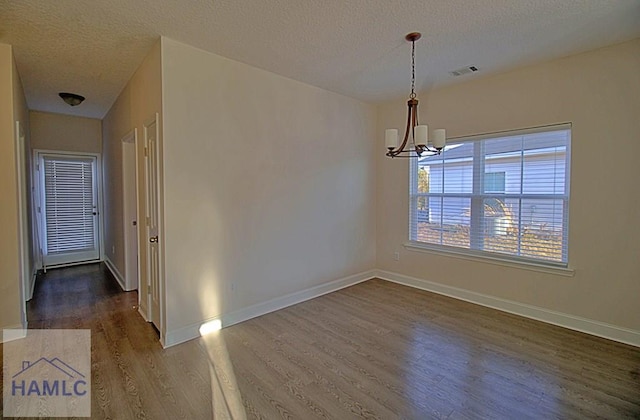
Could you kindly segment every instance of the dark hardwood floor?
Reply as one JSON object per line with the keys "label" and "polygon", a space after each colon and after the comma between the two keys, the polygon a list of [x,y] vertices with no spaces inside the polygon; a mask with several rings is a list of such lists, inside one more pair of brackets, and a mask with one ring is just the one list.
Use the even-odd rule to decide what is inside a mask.
{"label": "dark hardwood floor", "polygon": [[212,419],[210,376],[206,354],[198,339],[163,351],[157,333],[152,325],[144,321],[137,311],[137,292],[122,292],[118,284],[102,263],[50,270],[37,280],[33,298],[27,305],[29,329],[53,329],[86,328],[91,329],[92,352],[92,418],[107,419]]}
{"label": "dark hardwood floor", "polygon": [[39,282],[28,312],[30,328],[92,328],[92,418],[208,419],[279,418],[479,419],[530,419],[640,418],[640,349],[380,280],[373,280],[227,328],[166,350],[161,349],[156,330],[136,313],[136,292],[123,293],[109,273],[100,264],[49,271]]}

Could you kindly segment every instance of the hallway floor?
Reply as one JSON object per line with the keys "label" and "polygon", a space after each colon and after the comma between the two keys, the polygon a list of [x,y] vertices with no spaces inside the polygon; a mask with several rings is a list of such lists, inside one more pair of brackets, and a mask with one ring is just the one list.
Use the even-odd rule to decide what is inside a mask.
{"label": "hallway floor", "polygon": [[91,329],[92,355],[92,418],[130,419],[137,418],[160,419],[212,419],[210,378],[206,354],[197,339],[163,351],[158,338],[158,333],[150,323],[145,322],[137,310],[137,292],[122,292],[116,281],[102,263],[49,270],[38,278],[32,300],[28,302],[29,329]]}

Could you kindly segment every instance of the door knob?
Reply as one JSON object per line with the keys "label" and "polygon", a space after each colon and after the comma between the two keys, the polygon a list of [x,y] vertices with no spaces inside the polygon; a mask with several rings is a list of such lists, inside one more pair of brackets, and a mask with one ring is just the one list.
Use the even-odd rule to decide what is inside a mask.
{"label": "door knob", "polygon": [[153,236],[155,237],[150,237],[149,240],[150,243],[157,243],[158,241],[158,236]]}

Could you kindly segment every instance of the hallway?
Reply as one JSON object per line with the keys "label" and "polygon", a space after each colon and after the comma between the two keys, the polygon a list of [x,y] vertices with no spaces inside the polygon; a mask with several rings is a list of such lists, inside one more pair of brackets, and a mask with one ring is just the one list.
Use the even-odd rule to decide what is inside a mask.
{"label": "hallway", "polygon": [[92,353],[92,418],[147,418],[198,419],[211,418],[211,390],[207,357],[197,339],[179,346],[163,350],[158,340],[158,335],[152,325],[144,321],[137,311],[137,292],[122,292],[116,281],[102,263],[50,270],[38,278],[33,298],[28,304],[29,329],[91,329]]}
{"label": "hallway", "polygon": [[46,274],[40,274],[36,282],[33,298],[27,304],[28,321],[30,329],[69,328],[91,328],[94,335],[101,330],[105,322],[111,321],[115,317],[124,317],[129,312],[135,316],[134,307],[137,303],[137,292],[123,292],[103,264],[90,264],[65,268],[48,270]]}

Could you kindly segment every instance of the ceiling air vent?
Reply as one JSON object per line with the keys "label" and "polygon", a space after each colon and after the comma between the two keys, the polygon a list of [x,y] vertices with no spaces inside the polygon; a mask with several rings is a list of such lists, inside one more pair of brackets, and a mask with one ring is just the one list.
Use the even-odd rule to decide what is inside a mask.
{"label": "ceiling air vent", "polygon": [[474,66],[468,66],[450,72],[451,75],[456,76],[460,76],[478,71],[478,68]]}

